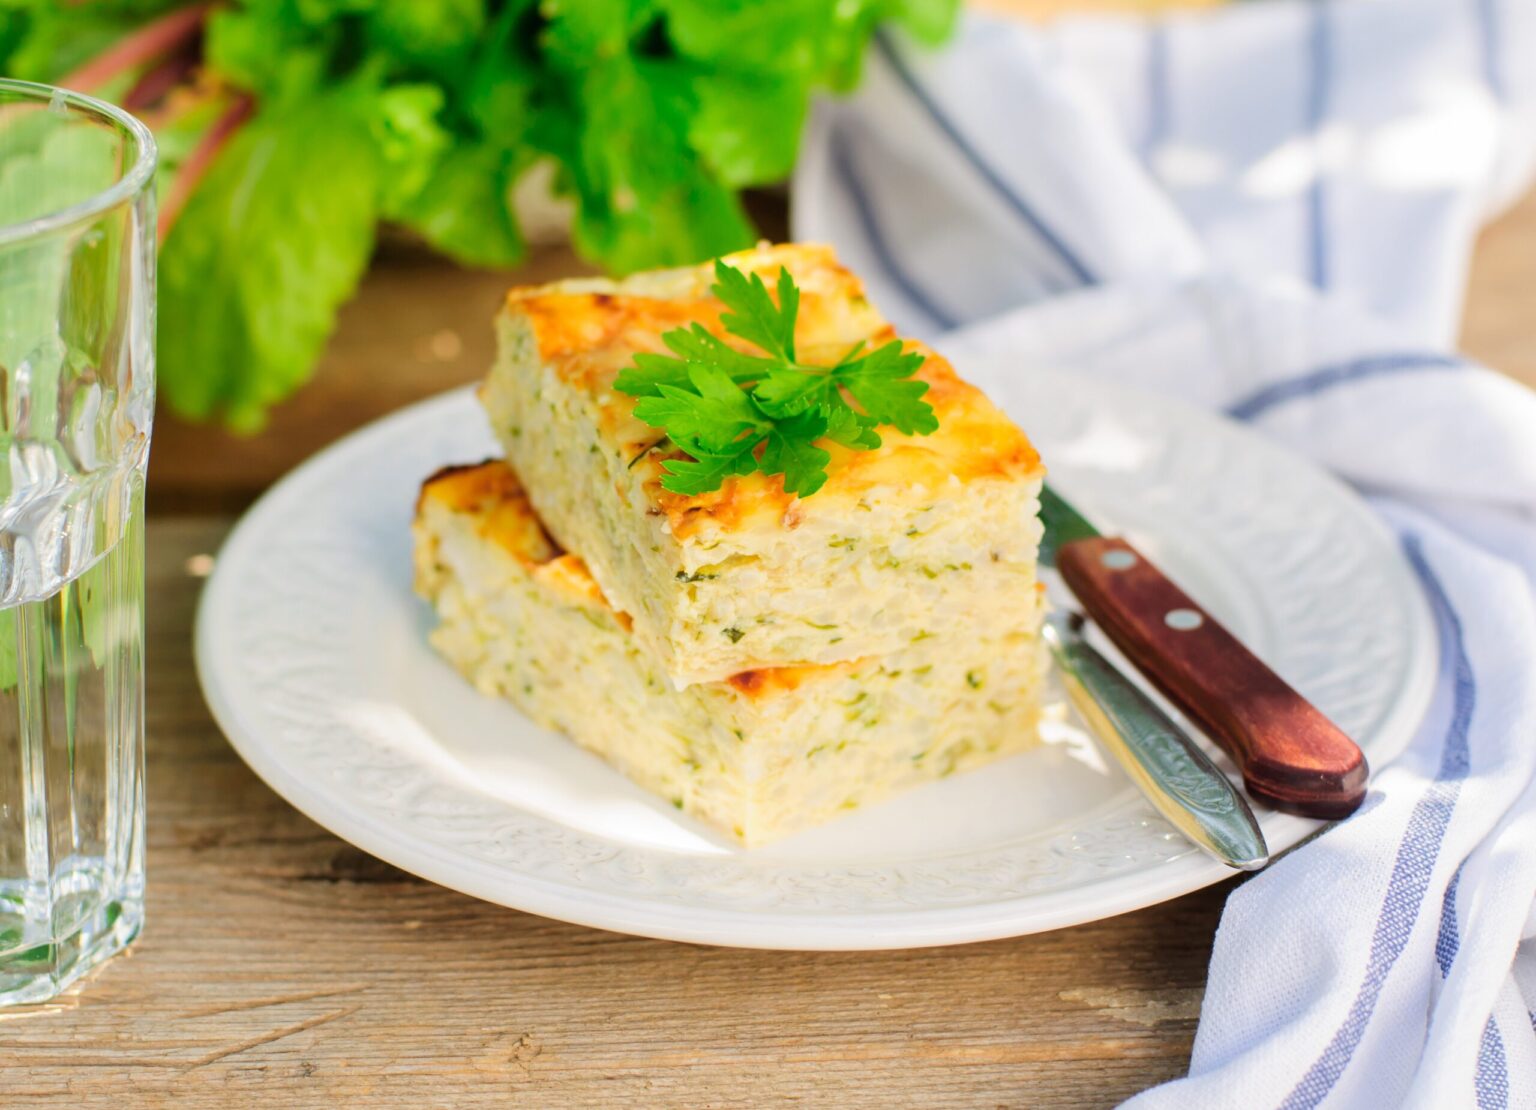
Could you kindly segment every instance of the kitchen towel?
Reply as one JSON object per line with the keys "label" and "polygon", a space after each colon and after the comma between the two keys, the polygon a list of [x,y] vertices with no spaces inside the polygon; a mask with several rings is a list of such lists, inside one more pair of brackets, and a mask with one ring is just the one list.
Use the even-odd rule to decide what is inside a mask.
{"label": "kitchen towel", "polygon": [[1433,705],[1408,749],[1376,772],[1363,809],[1236,889],[1222,916],[1188,1076],[1133,1098],[1135,1108],[1536,1107],[1536,394],[1456,354],[1453,344],[1475,231],[1530,184],[1536,153],[1536,4],[1528,0],[1258,0],[1225,8],[1149,19],[1079,17],[1044,26],[971,14],[947,49],[926,53],[894,35],[880,38],[858,95],[817,105],[793,188],[795,238],[828,241],[866,278],[872,298],[905,330],[937,340],[947,352],[1009,351],[1021,369],[1043,364],[1167,392],[1224,412],[1314,459],[1357,487],[1395,531],[1437,620],[1441,661]]}

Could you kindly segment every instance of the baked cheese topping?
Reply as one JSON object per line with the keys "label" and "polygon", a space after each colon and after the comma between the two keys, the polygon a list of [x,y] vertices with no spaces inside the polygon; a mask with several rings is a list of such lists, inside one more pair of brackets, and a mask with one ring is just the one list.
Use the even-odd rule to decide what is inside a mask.
{"label": "baked cheese topping", "polygon": [[[667,353],[661,338],[666,331],[699,323],[741,351],[757,353],[751,346],[724,332],[719,323],[721,305],[711,296],[712,266],[702,266],[666,275],[659,285],[649,275],[604,289],[588,289],[589,282],[572,282],[544,288],[512,290],[506,305],[526,318],[537,346],[537,358],[564,383],[592,401],[605,446],[634,463],[648,504],[664,515],[677,538],[792,526],[807,513],[830,517],[848,513],[872,489],[891,486],[940,486],[952,478],[959,481],[1036,479],[1044,474],[1038,454],[1022,431],[977,389],[959,378],[944,357],[912,340],[907,345],[927,357],[915,377],[930,385],[925,398],[933,407],[940,426],[931,436],[909,436],[882,426],[882,447],[865,452],[823,442],[833,456],[824,489],[802,501],[784,491],[781,477],[756,474],[728,479],[720,490],[692,497],[661,490],[664,459],[687,457],[676,450],[651,450],[660,433],[633,416],[634,398],[612,390],[613,379],[641,352]],[[795,341],[802,358],[813,364],[833,364],[860,340],[874,349],[897,335],[870,305],[857,278],[837,263],[828,247],[800,245],[758,249],[726,257],[728,265],[762,276],[771,289],[781,265],[789,269],[802,290]]]}

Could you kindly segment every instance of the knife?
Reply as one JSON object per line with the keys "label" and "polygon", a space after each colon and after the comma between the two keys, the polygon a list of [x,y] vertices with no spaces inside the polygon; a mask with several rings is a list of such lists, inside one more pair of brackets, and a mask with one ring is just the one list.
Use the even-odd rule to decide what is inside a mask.
{"label": "knife", "polygon": [[1075,508],[1047,485],[1040,498],[1045,532],[1041,547],[1041,562],[1055,567],[1086,613],[1149,681],[1226,752],[1241,770],[1248,795],[1284,812],[1336,820],[1349,815],[1363,802],[1369,771],[1364,755],[1356,744],[1123,538],[1102,536]]}
{"label": "knife", "polygon": [[1187,838],[1225,864],[1244,870],[1256,870],[1268,862],[1267,844],[1250,808],[1228,779],[1165,712],[1084,638],[1081,614],[1056,610],[1049,615],[1043,632],[1069,697],[1097,736],[1157,810]]}

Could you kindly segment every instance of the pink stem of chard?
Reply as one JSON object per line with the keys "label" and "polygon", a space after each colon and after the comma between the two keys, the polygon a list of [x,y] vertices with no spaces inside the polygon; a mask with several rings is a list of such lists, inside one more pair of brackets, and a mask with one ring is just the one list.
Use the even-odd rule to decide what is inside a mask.
{"label": "pink stem of chard", "polygon": [[191,194],[208,171],[220,151],[252,113],[255,103],[248,94],[240,94],[210,127],[173,176],[159,210],[157,233],[159,241],[162,245]]}
{"label": "pink stem of chard", "polygon": [[213,4],[199,3],[172,11],[148,23],[60,79],[58,85],[88,93],[122,73],[175,50],[193,41],[200,32]]}
{"label": "pink stem of chard", "polygon": [[122,99],[121,107],[136,113],[146,113],[191,76],[197,67],[197,56],[189,49],[184,49],[169,56],[143,73]]}

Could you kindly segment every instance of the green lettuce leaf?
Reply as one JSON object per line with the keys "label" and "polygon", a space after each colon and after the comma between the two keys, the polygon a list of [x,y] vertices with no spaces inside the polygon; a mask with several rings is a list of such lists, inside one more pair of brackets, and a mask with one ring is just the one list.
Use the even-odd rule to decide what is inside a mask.
{"label": "green lettuce leaf", "polygon": [[628,51],[632,42],[654,17],[657,9],[656,0],[542,0],[539,13],[549,22],[541,44],[552,56],[567,63],[582,64],[598,58],[611,57]]}
{"label": "green lettuce leaf", "polygon": [[288,103],[298,103],[315,94],[330,82],[336,57],[348,40],[349,21],[340,19],[328,23],[312,10],[321,0],[243,0],[237,5],[215,9],[207,20],[204,38],[204,54],[208,67],[236,87],[258,96],[265,108],[279,108]]}
{"label": "green lettuce leaf", "polygon": [[689,142],[724,184],[736,188],[784,181],[793,169],[808,106],[806,87],[798,80],[723,73],[694,81],[697,109],[689,125]]}
{"label": "green lettuce leaf", "polygon": [[396,213],[402,222],[422,235],[429,244],[468,265],[488,267],[514,266],[526,256],[526,247],[513,216],[509,198],[514,170],[512,155],[489,144],[459,146],[447,154],[423,189]]}
{"label": "green lettuce leaf", "polygon": [[529,126],[533,71],[530,56],[520,45],[520,26],[533,0],[516,0],[505,5],[475,43],[469,61],[448,77],[452,93],[443,115],[454,130],[452,147],[444,152],[421,185],[389,214],[415,231],[431,245],[466,265],[491,267],[516,265],[527,251],[511,205],[514,180],[532,158],[524,140]]}
{"label": "green lettuce leaf", "polygon": [[803,82],[823,67],[823,38],[835,17],[834,12],[840,5],[820,0],[774,0],[769,4],[758,0],[661,0],[666,16],[666,28],[671,41],[680,55],[712,67],[717,73],[771,75]]}
{"label": "green lettuce leaf", "polygon": [[354,291],[372,251],[385,165],[370,127],[375,93],[355,86],[314,98],[280,113],[261,111],[220,156],[187,205],[163,247],[160,271],[160,314],[176,324],[160,332],[159,378],[164,399],[178,413],[201,420],[217,414],[238,430],[259,428],[268,406],[284,398],[308,376],[334,324],[336,310]]}
{"label": "green lettuce leaf", "polygon": [[370,118],[373,137],[386,168],[380,209],[386,218],[396,219],[434,178],[442,161],[454,147],[455,138],[438,119],[446,101],[442,89],[431,82],[393,85],[378,91]]}
{"label": "green lettuce leaf", "polygon": [[953,32],[958,19],[960,6],[957,0],[884,0],[880,11],[881,18],[889,18],[898,24],[917,41],[928,46],[938,46],[948,39]]}
{"label": "green lettuce leaf", "polygon": [[593,62],[579,74],[570,74],[573,118],[564,126],[548,115],[540,119],[551,124],[535,135],[564,164],[580,204],[573,235],[578,248],[619,274],[655,266],[690,263],[749,245],[755,234],[735,193],[692,153],[687,134],[696,107],[690,73],[684,65],[623,54]]}
{"label": "green lettuce leaf", "polygon": [[184,4],[187,0],[102,0],[89,4],[66,3],[61,0],[0,0],[0,72],[7,76],[42,82],[55,80],[86,62],[149,18]]}
{"label": "green lettuce leaf", "polygon": [[368,37],[371,48],[387,53],[398,62],[444,76],[462,66],[474,55],[489,22],[485,0],[379,0],[368,18]]}

